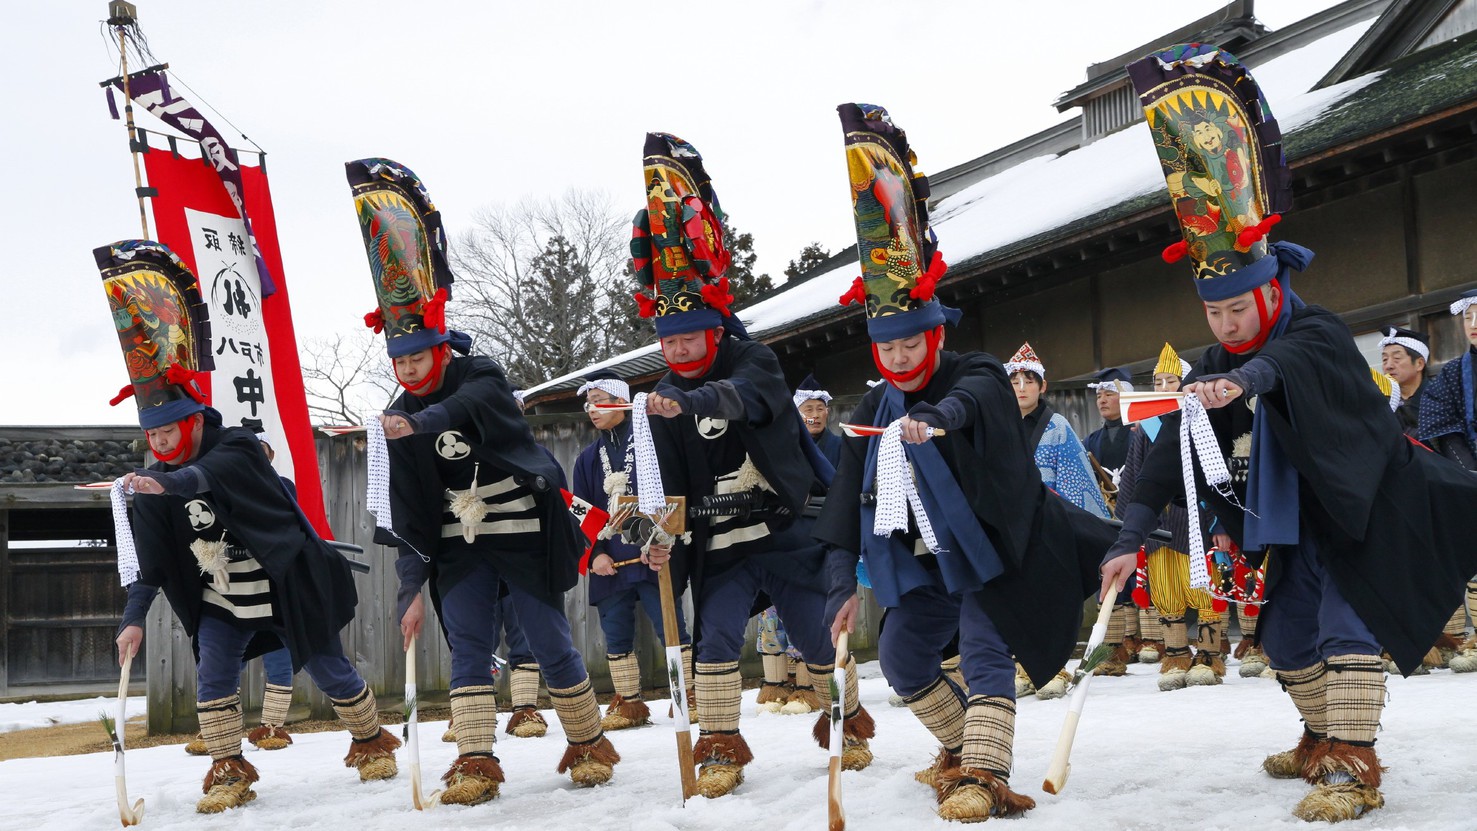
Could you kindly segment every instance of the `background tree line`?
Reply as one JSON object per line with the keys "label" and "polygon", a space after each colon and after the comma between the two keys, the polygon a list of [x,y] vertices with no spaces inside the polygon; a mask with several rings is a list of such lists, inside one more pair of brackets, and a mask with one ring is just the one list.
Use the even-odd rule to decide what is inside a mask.
{"label": "background tree line", "polygon": [[[487,206],[474,214],[470,228],[451,239],[449,260],[456,277],[448,310],[450,324],[474,336],[474,353],[491,356],[503,366],[515,388],[528,388],[654,341],[652,322],[639,317],[632,293],[644,289],[630,268],[629,241],[633,217],[618,209],[608,193],[573,189],[556,198],[526,199],[512,205]],[[388,404],[399,391],[383,350],[382,337],[365,332],[304,341],[303,368],[311,418],[319,422],[356,425]],[[725,232],[733,258],[728,274],[736,308],[743,308],[775,288],[774,280],[766,273],[755,273],[754,237],[725,219]],[[793,281],[820,266],[830,255],[819,243],[811,243],[783,271]]]}

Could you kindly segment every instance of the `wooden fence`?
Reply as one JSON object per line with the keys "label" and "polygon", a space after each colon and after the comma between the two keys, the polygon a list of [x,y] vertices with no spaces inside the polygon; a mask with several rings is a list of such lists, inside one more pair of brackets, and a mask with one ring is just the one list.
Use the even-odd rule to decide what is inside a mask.
{"label": "wooden fence", "polygon": [[[373,519],[364,506],[367,469],[364,434],[320,435],[316,443],[328,517],[337,539],[364,547],[361,559],[372,567],[369,574],[354,574],[359,600],[356,618],[342,633],[345,651],[380,700],[382,709],[394,709],[403,698],[405,658],[395,612],[397,581],[394,568],[395,550],[372,544]],[[188,733],[198,729],[194,708],[194,662],[190,643],[166,602],[159,600],[151,611],[146,632],[150,732],[155,733]],[[584,577],[564,598],[575,647],[583,654],[597,691],[608,692],[610,687],[605,647],[597,613],[588,604]],[[449,654],[427,596],[427,618],[417,657],[419,698],[427,704],[444,700],[450,680]],[[536,437],[568,471],[580,450],[594,439],[594,432],[582,413],[529,417]],[[642,663],[644,687],[666,689],[662,648],[644,615],[639,615],[636,652]],[[328,701],[302,672],[295,685],[292,717],[333,718]],[[864,589],[862,620],[851,646],[863,659],[874,654],[880,611]],[[249,710],[259,708],[264,681],[258,661],[253,661],[242,673],[243,705]],[[741,665],[748,676],[762,672],[755,648],[756,624],[750,621]],[[684,607],[691,620],[691,596],[684,596]],[[500,683],[506,695],[506,676]]]}

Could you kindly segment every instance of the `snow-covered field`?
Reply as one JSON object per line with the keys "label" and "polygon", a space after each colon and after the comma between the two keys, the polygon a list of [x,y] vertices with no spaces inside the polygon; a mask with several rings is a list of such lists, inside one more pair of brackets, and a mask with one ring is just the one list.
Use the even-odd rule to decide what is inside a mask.
{"label": "snow-covered field", "polygon": [[[91,699],[48,702],[0,703],[0,733],[97,720],[101,712],[106,711],[110,717],[116,716],[117,698],[98,697]],[[126,705],[128,718],[146,714],[146,698],[141,696],[129,697]]]}
{"label": "snow-covered field", "polygon": [[[471,808],[445,806],[420,814],[411,807],[403,750],[400,779],[365,785],[340,762],[348,744],[345,733],[305,734],[286,750],[270,753],[246,750],[263,775],[254,804],[219,816],[203,817],[193,811],[206,765],[173,745],[127,752],[130,797],[146,799],[145,830],[220,828],[387,831],[421,828],[576,829],[807,829],[825,828],[826,755],[808,739],[814,717],[754,715],[754,690],[745,694],[743,730],[756,756],[736,794],[713,802],[699,798],[677,808],[674,739],[663,707],[655,706],[657,725],[611,735],[624,759],[610,785],[593,790],[577,789],[554,769],[564,745],[555,717],[546,712],[552,730],[544,739],[499,738],[498,751],[509,779],[498,801]],[[1272,781],[1258,770],[1264,754],[1290,747],[1300,733],[1293,707],[1274,681],[1228,675],[1224,686],[1159,693],[1154,681],[1155,666],[1133,665],[1127,677],[1095,680],[1075,746],[1073,773],[1063,794],[1049,797],[1039,788],[1066,709],[1066,701],[1020,701],[1013,785],[1039,802],[1020,827],[1043,829],[1286,829],[1307,827],[1288,813],[1308,788],[1299,781]],[[1469,788],[1477,757],[1477,728],[1466,716],[1477,692],[1477,675],[1455,675],[1439,669],[1427,677],[1389,679],[1390,699],[1378,748],[1389,771],[1384,779],[1387,808],[1349,827],[1368,829],[1477,829]],[[874,765],[844,778],[849,829],[948,828],[934,815],[932,794],[911,777],[932,758],[935,744],[907,710],[887,705],[889,691],[873,663],[861,667],[863,701],[878,722]],[[0,761],[0,829],[105,829],[118,827],[110,754]],[[439,742],[444,722],[421,724],[423,774],[431,786],[455,756],[454,746]]]}

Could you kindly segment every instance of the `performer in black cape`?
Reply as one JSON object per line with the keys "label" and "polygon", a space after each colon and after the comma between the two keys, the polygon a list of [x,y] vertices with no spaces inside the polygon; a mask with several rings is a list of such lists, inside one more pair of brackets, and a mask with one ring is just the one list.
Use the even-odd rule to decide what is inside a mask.
{"label": "performer in black cape", "polygon": [[[795,528],[814,479],[828,481],[833,471],[803,427],[773,351],[750,338],[729,308],[733,300],[724,274],[730,259],[723,236],[721,208],[695,147],[670,134],[648,133],[643,157],[648,207],[636,215],[632,246],[633,267],[655,296],[636,295],[642,316],[653,318],[669,372],[647,400],[654,444],[667,494],[686,496],[690,511],[709,498],[743,503],[730,514],[690,522],[691,542],[686,549],[693,588],[696,643],[696,685],[700,735],[693,752],[701,767],[697,792],[711,798],[727,794],[740,783],[752,753],[739,729],[741,681],[738,663],[746,625],[761,594],[767,594],[787,625],[788,640],[805,656],[812,677],[823,678],[834,670],[834,648],[822,620],[825,602],[821,546]],[[874,733],[873,722],[856,695],[851,672],[848,676],[842,764],[860,770],[872,761],[867,741]],[[822,705],[814,736],[823,747],[829,745],[829,690],[823,683],[816,691]]]}
{"label": "performer in black cape", "polygon": [[413,172],[387,159],[365,159],[346,164],[379,304],[365,321],[385,333],[387,351],[404,391],[381,419],[388,444],[393,534],[399,539],[399,620],[406,642],[419,633],[424,616],[421,586],[429,580],[451,654],[451,706],[459,755],[444,777],[443,802],[475,804],[494,798],[505,776],[495,755],[496,703],[490,665],[496,648],[500,583],[506,581],[509,600],[545,679],[569,744],[557,767],[580,786],[608,782],[620,757],[601,731],[599,711],[581,655],[573,647],[562,594],[574,585],[583,542],[558,487],[564,474],[552,457],[535,442],[502,368],[490,358],[470,355],[470,337],[447,329],[444,310],[453,276],[446,264],[439,215]]}
{"label": "performer in black cape", "polygon": [[212,760],[196,810],[213,814],[254,800],[257,769],[240,754],[243,721],[238,687],[242,661],[287,646],[293,671],[304,670],[329,698],[353,738],[344,764],[358,769],[362,781],[392,778],[397,771],[393,752],[401,742],[380,726],[373,693],[343,652],[338,633],[353,617],[357,596],[346,560],[318,536],[273,468],[255,434],[245,427],[225,428],[217,411],[207,405],[196,378],[212,369],[208,315],[194,275],[162,244],[132,239],[94,250],[132,383],[112,403],[133,395],[156,463],[124,476],[124,487],[134,493],[133,536],[140,573],[130,587],[117,642],[121,656],[139,650],[148,609],[161,588],[192,642],[197,664],[196,691],[201,736]]}
{"label": "performer in black cape", "polygon": [[[1382,806],[1382,765],[1373,748],[1385,699],[1381,644],[1406,674],[1419,663],[1458,601],[1462,582],[1477,566],[1465,519],[1477,509],[1477,478],[1409,441],[1375,385],[1347,327],[1328,310],[1304,303],[1291,289],[1290,276],[1308,265],[1313,252],[1288,242],[1267,243],[1265,236],[1291,203],[1290,178],[1282,153],[1280,132],[1250,73],[1235,58],[1212,44],[1184,44],[1150,55],[1128,67],[1147,114],[1185,239],[1166,250],[1166,259],[1189,254],[1208,322],[1217,339],[1185,380],[1185,414],[1164,420],[1171,437],[1186,419],[1196,458],[1190,483],[1181,474],[1182,442],[1158,441],[1145,461],[1133,502],[1123,512],[1125,527],[1104,565],[1103,586],[1132,572],[1136,553],[1168,502],[1184,494],[1192,519],[1202,499],[1250,561],[1265,556],[1267,589],[1257,637],[1304,721],[1304,733],[1296,749],[1268,758],[1264,768],[1275,777],[1302,777],[1314,787],[1293,812],[1308,821],[1350,819]],[[1230,473],[1221,464],[1244,435],[1248,446],[1245,497],[1226,486]],[[1191,536],[1191,569],[1196,569],[1199,541]]]}
{"label": "performer in black cape", "polygon": [[[906,137],[879,106],[848,104],[840,106],[863,274],[841,301],[865,304],[874,360],[887,382],[870,389],[850,418],[853,423],[887,428],[881,437],[849,438],[814,534],[833,547],[826,566],[831,584],[826,614],[835,632],[853,627],[857,612],[855,568],[859,551],[888,620],[878,643],[882,668],[890,684],[943,746],[933,766],[918,778],[935,787],[943,818],[967,822],[1024,813],[1035,801],[1009,789],[1015,712],[1015,655],[1038,685],[1050,680],[1075,647],[1085,599],[1096,586],[1096,564],[1114,536],[1108,526],[1047,489],[1024,443],[1018,406],[1001,363],[989,354],[944,351],[944,325],[960,315],[934,298],[934,287],[945,268],[927,220],[927,181],[912,169]],[[966,694],[940,667],[941,654],[956,631]]]}

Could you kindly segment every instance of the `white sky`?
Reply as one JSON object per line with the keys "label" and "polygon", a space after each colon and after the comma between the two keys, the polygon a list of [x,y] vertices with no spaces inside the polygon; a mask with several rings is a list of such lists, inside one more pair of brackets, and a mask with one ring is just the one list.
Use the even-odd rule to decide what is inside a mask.
{"label": "white sky", "polygon": [[[676,133],[700,148],[725,208],[739,229],[755,234],[759,268],[776,277],[806,243],[820,241],[833,251],[854,244],[836,104],[857,100],[884,105],[908,132],[925,174],[961,163],[1069,117],[1050,106],[1060,93],[1082,82],[1087,65],[1115,56],[1221,7],[1220,0],[1135,0],[1131,5],[1071,0],[1046,3],[856,0],[809,3],[755,0],[739,3],[519,2],[424,0],[418,2],[255,0],[249,3],[143,0],[138,17],[155,53],[181,79],[266,149],[281,245],[300,340],[358,327],[374,302],[342,167],[346,160],[381,155],[406,164],[422,176],[454,239],[478,208],[580,187],[605,190],[635,211],[643,200],[638,179],[643,135],[651,129]],[[10,42],[0,62],[13,84],[8,117],[0,125],[0,158],[7,160],[0,221],[9,233],[0,344],[17,376],[0,400],[0,424],[134,424],[132,404],[109,409],[106,402],[127,379],[90,250],[140,233],[122,122],[110,121],[98,81],[117,74],[116,51],[99,32],[105,0],[9,4]],[[1256,15],[1274,30],[1334,4],[1333,0],[1261,0]]]}

